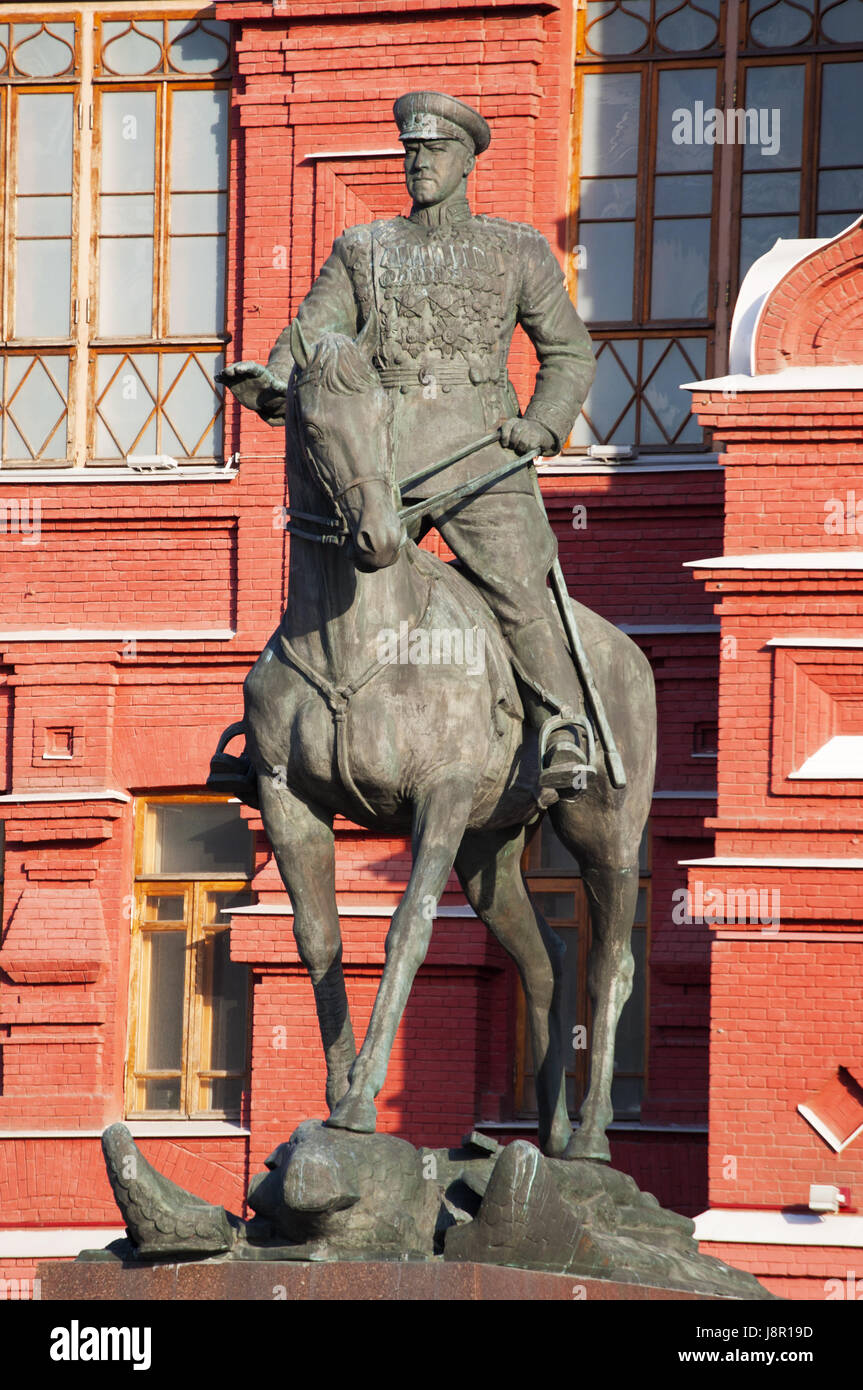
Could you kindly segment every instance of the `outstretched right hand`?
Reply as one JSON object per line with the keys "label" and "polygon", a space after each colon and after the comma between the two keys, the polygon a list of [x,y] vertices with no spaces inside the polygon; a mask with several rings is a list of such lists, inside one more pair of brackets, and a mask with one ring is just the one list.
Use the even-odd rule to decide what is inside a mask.
{"label": "outstretched right hand", "polygon": [[[262,364],[251,361],[243,361],[226,366],[215,378],[230,389],[240,404],[254,410],[265,417],[278,413],[273,408],[283,399],[287,389],[287,383]],[[284,406],[280,413],[284,415]]]}

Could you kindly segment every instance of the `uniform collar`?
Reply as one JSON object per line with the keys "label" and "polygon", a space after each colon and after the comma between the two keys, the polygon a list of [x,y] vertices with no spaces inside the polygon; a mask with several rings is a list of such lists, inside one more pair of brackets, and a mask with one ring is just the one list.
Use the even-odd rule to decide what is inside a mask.
{"label": "uniform collar", "polygon": [[448,230],[471,219],[472,214],[467,197],[458,196],[438,204],[426,207],[413,206],[409,219],[414,224],[430,229]]}

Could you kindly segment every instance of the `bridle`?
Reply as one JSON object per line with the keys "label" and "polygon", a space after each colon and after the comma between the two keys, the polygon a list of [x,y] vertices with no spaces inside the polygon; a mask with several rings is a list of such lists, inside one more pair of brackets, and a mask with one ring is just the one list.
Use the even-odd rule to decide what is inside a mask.
{"label": "bridle", "polygon": [[337,513],[335,519],[284,508],[285,512],[336,533],[320,535],[307,531],[289,522],[285,527],[290,533],[321,544],[343,544],[351,533],[338,503],[351,489],[369,482],[387,482],[400,520],[406,526],[422,515],[467,498],[499,482],[533,462],[540,451],[535,448],[477,477],[444,489],[430,498],[424,498],[410,505],[402,505],[401,491],[444,471],[457,462],[501,439],[499,428],[460,448],[435,465],[425,467],[403,479],[400,487],[396,482],[391,430],[386,430],[387,466],[386,477],[379,474],[365,475],[352,479],[337,491],[333,490],[321,473],[300,418],[296,386],[313,380],[321,373],[312,371],[305,373],[292,382],[288,392],[293,413],[295,431],[299,436],[312,476]]}
{"label": "bridle", "polygon": [[336,515],[331,517],[308,513],[287,506],[283,513],[321,527],[323,533],[319,534],[304,529],[288,520],[285,529],[291,534],[319,544],[344,545],[350,535],[349,527],[338,503],[352,489],[370,482],[385,483],[396,500],[396,508],[400,506],[401,499],[395,481],[395,462],[389,430],[385,431],[387,458],[387,468],[385,473],[368,474],[352,479],[336,492],[322,474],[317,460],[309,444],[300,414],[297,386],[312,383],[321,373],[312,371],[298,376],[289,389],[290,407],[293,413],[294,430],[313,478],[325,496],[332,504]]}

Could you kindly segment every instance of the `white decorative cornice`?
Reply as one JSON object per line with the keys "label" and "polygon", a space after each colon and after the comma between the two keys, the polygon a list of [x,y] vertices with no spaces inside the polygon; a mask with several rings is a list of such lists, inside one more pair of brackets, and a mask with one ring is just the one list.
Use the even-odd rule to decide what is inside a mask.
{"label": "white decorative cornice", "polygon": [[863,391],[863,364],[830,365],[790,367],[778,372],[749,375],[738,373],[710,379],[681,384],[680,390],[720,392],[730,401],[742,395],[761,392],[810,394],[833,391]]}
{"label": "white decorative cornice", "polygon": [[852,571],[863,570],[863,551],[849,550],[843,551],[827,551],[815,550],[807,551],[759,552],[743,555],[724,555],[683,563],[684,568],[703,569],[793,571],[807,570],[818,571]]}

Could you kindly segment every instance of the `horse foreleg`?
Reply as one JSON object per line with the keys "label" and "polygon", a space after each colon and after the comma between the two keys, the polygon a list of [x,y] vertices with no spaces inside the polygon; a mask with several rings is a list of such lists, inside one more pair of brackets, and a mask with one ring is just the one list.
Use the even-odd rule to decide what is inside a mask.
{"label": "horse foreleg", "polygon": [[520,867],[525,835],[524,830],[504,829],[466,834],[456,860],[456,868],[469,904],[516,963],[524,991],[534,1059],[540,1149],[549,1157],[562,1157],[573,1134],[567,1110],[561,1032],[561,1011],[563,943],[547,924],[530,900]]}
{"label": "horse foreleg", "polygon": [[350,1073],[350,1087],[326,1123],[334,1127],[368,1133],[374,1132],[376,1125],[375,1099],[384,1084],[391,1049],[416,974],[427,953],[437,904],[447,882],[472,804],[473,781],[454,779],[431,789],[415,802],[413,824],[413,867],[403,899],[394,914],[386,941],[384,970],[364,1042]]}
{"label": "horse foreleg", "polygon": [[293,930],[299,954],[311,978],[327,1069],[326,1100],[331,1111],[347,1090],[349,1070],[356,1054],[342,967],[342,945],[335,893],[335,859],[332,820],[288,789],[276,785],[271,778],[261,774],[259,781],[260,807],[266,833],[273,848],[280,873],[294,908]]}
{"label": "horse foreleg", "polygon": [[565,1155],[569,1158],[588,1158],[610,1162],[610,1150],[605,1130],[613,1119],[612,1090],[616,1031],[621,1012],[632,990],[634,964],[630,946],[631,932],[638,890],[638,858],[630,866],[618,867],[611,864],[582,861],[583,879],[589,902],[592,934],[588,963],[588,988],[593,1008],[590,1086],[580,1113],[580,1127],[573,1135]]}

